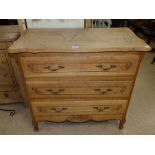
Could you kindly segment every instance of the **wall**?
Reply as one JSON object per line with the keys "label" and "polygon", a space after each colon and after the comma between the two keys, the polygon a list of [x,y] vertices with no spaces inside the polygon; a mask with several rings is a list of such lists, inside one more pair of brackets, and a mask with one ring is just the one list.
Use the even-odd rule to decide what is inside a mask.
{"label": "wall", "polygon": [[26,20],[27,24],[27,27],[30,28],[84,28],[84,20],[82,19],[28,19]]}

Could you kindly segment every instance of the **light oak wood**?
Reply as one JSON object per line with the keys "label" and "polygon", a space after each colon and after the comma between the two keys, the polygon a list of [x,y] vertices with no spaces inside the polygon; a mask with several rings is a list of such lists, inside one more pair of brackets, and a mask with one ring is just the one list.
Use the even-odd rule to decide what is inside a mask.
{"label": "light oak wood", "polygon": [[15,77],[14,70],[13,72],[13,67],[11,63],[10,57],[8,55],[7,49],[13,42],[14,41],[19,37],[18,26],[14,26],[10,25],[12,26],[0,26],[0,104],[13,103],[17,102],[21,102],[22,100],[22,99],[19,92],[16,78]]}
{"label": "light oak wood", "polygon": [[0,42],[0,50],[4,50],[8,48],[12,43],[13,42]]}
{"label": "light oak wood", "polygon": [[14,90],[10,91],[5,91],[7,92],[3,91],[1,92],[0,90],[0,103],[2,104],[15,103],[23,101],[21,99],[21,98],[20,94],[18,90],[16,91],[17,90]]}
{"label": "light oak wood", "polygon": [[138,52],[145,51],[150,51],[151,48],[141,39],[136,36],[129,28],[113,28],[109,29],[105,28],[99,29],[93,29],[89,28],[91,29],[49,29],[51,30],[45,29],[38,30],[32,29],[34,30],[28,30],[21,36],[19,40],[14,43],[9,49],[10,53],[17,53],[28,52],[32,53],[47,52],[93,52],[114,51],[140,51]]}
{"label": "light oak wood", "polygon": [[[85,122],[93,120],[94,121],[98,121],[113,120],[121,120],[121,119],[123,115],[122,114],[118,114],[106,115],[108,114],[104,115],[106,114],[102,115],[104,114],[100,115],[94,115],[90,114],[92,115],[52,115],[52,118],[51,115],[47,115],[43,116],[36,115],[36,118],[35,118],[37,122],[46,121],[59,122],[63,122],[68,121],[75,122],[79,123],[77,122]],[[35,129],[39,130],[38,129],[38,123],[37,125],[35,121]]]}
{"label": "light oak wood", "polygon": [[19,28],[18,26],[20,34],[20,35],[24,35],[23,34],[25,31],[23,25],[22,19],[18,19],[17,22],[18,20],[18,24]]}
{"label": "light oak wood", "polygon": [[25,106],[29,105],[27,103],[27,101],[24,88],[23,83],[24,83],[23,80],[22,75],[20,69],[20,67],[16,61],[17,60],[13,57],[10,57],[10,59],[13,69],[12,67],[16,81],[16,85],[20,94],[21,98],[21,101],[24,102]]}
{"label": "light oak wood", "polygon": [[87,28],[92,28],[92,19],[85,19],[84,22],[84,27]]}
{"label": "light oak wood", "polygon": [[4,51],[2,52],[1,50],[0,55],[0,85],[3,85],[1,84],[6,85],[4,84],[9,85],[13,84],[12,77],[11,79],[10,71],[7,60],[6,56],[6,52]]}
{"label": "light oak wood", "polygon": [[26,81],[27,86],[29,94],[30,97],[33,98],[63,98],[74,98],[74,97],[78,98],[82,97],[83,98],[105,98],[120,97],[128,98],[130,93],[132,84],[134,82],[130,81],[122,81],[120,82],[116,81],[110,82],[112,81],[30,81],[28,82]]}
{"label": "light oak wood", "polygon": [[[18,33],[19,34],[18,26],[16,25],[1,25],[0,28],[0,33]],[[16,39],[17,39],[17,38],[16,37]]]}
{"label": "light oak wood", "polygon": [[49,81],[53,80],[57,81],[59,80],[68,81],[79,81],[77,80],[82,81],[80,80],[84,81],[93,80],[91,81],[97,80],[102,81],[100,80],[108,81],[106,80],[113,81],[127,81],[125,80],[129,81],[133,80],[136,78],[132,75],[128,75],[124,76],[118,75],[120,76],[116,75],[112,76],[106,75],[101,72],[98,73],[98,72],[92,74],[91,72],[77,72],[76,74],[74,73],[63,73],[55,74],[49,77],[49,76],[46,77],[47,76],[41,77],[37,77],[23,78],[27,80],[25,81],[35,81],[36,79],[40,81],[44,81],[45,77],[48,82]]}
{"label": "light oak wood", "polygon": [[22,98],[20,94],[17,86],[12,84],[9,85],[5,84],[0,84],[0,104],[4,104],[13,103],[21,102],[22,101],[21,98]]}
{"label": "light oak wood", "polygon": [[135,74],[138,63],[139,55],[129,54],[113,53],[115,54],[107,53],[95,53],[97,54],[91,53],[78,54],[80,53],[76,54],[51,54],[50,57],[21,57],[21,62],[23,69],[25,78],[26,77],[42,77],[57,76],[55,75],[60,73],[66,74],[64,73],[69,74],[75,72],[74,74],[81,72],[84,73],[92,74],[96,75],[97,72],[102,72],[102,75],[110,76],[121,75],[121,76],[126,75],[133,75]]}
{"label": "light oak wood", "polygon": [[128,100],[89,100],[85,99],[87,100],[52,100],[32,100],[32,110],[33,110],[35,115],[56,115],[54,114],[61,115],[72,115],[76,114],[76,115],[98,114],[123,114],[124,111],[126,107],[127,101]]}
{"label": "light oak wood", "polygon": [[125,119],[136,77],[141,60],[145,51],[148,51],[152,48],[143,41],[137,37],[128,28],[120,28],[116,29],[73,29],[66,30],[62,29],[58,30],[57,29],[51,30],[31,30],[27,32],[9,48],[9,54],[15,57],[21,70],[23,82],[28,104],[32,115],[32,122],[35,130],[38,130],[38,122],[43,121],[48,121],[61,122],[66,121],[81,122],[93,120],[96,121],[110,120],[112,119],[120,121],[119,128],[122,129],[125,122]]}
{"label": "light oak wood", "polygon": [[0,41],[3,42],[9,42],[13,41],[19,37],[19,33],[0,33]]}

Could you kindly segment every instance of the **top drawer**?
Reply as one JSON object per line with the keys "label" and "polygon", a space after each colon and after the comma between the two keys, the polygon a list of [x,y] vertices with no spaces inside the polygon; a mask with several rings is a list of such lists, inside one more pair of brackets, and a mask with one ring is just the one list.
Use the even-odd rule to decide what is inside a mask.
{"label": "top drawer", "polygon": [[40,56],[36,54],[32,55],[33,56],[21,57],[20,60],[24,73],[24,77],[51,77],[56,75],[58,76],[64,74],[74,73],[75,76],[80,74],[84,74],[89,73],[89,75],[94,75],[98,72],[99,73],[103,73],[100,75],[117,76],[123,76],[134,75],[136,71],[137,65],[138,65],[139,55],[132,54],[114,53],[71,53],[67,54],[62,53],[60,54],[52,54],[44,56]]}

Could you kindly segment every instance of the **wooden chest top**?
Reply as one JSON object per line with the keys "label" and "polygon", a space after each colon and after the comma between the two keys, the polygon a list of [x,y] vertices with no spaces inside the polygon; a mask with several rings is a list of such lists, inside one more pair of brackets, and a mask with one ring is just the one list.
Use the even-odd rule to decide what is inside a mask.
{"label": "wooden chest top", "polygon": [[16,41],[14,43],[9,49],[10,54],[11,53],[17,53],[28,52],[32,53],[47,52],[92,52],[113,51],[146,51],[150,51],[150,46],[146,44],[143,40],[139,38],[128,28],[109,28],[95,29],[89,28],[91,29],[39,29],[29,30],[22,36]]}

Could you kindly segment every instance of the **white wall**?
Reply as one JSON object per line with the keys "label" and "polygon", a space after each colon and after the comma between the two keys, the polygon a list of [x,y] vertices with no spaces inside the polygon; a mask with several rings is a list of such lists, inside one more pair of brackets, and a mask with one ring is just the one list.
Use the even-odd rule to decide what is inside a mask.
{"label": "white wall", "polygon": [[84,28],[84,20],[82,19],[28,19],[26,20],[28,28]]}

